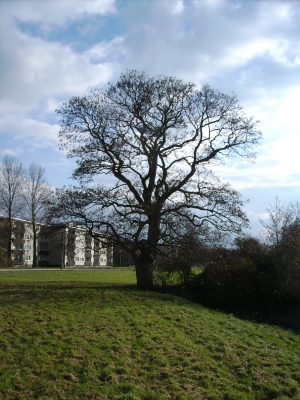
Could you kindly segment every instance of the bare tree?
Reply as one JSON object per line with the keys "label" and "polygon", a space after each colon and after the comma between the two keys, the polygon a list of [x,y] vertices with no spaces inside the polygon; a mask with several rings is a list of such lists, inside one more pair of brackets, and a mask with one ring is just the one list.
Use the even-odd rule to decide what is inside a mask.
{"label": "bare tree", "polygon": [[[241,208],[243,204],[238,192],[214,175],[208,166],[222,163],[231,156],[241,156],[247,159],[253,159],[252,148],[260,141],[260,133],[257,128],[258,122],[245,116],[234,95],[228,96],[205,85],[199,92],[193,83],[184,83],[176,78],[160,76],[152,78],[135,70],[122,74],[117,84],[110,84],[106,91],[95,90],[91,95],[73,98],[57,112],[62,116],[60,133],[61,147],[69,150],[68,156],[76,158],[78,164],[72,176],[79,181],[80,186],[61,190],[59,209],[79,223],[90,229],[101,229],[112,235],[114,241],[131,254],[135,262],[138,287],[149,288],[153,287],[153,268],[159,246],[168,243],[174,229],[179,234],[183,221],[190,222],[199,233],[207,223],[219,230],[236,232],[247,224],[247,219]],[[94,178],[101,179],[101,174],[113,176],[109,184],[92,184]]]}
{"label": "bare tree", "polygon": [[37,222],[41,223],[46,219],[48,207],[52,196],[52,190],[50,186],[47,182],[44,176],[45,172],[45,168],[43,166],[32,163],[31,164],[26,172],[23,188],[23,194],[25,206],[23,214],[32,223],[33,237],[33,267],[37,267],[37,242],[39,231],[39,226]]}
{"label": "bare tree", "polygon": [[13,229],[13,219],[18,217],[23,206],[22,190],[24,179],[24,171],[21,163],[15,156],[5,155],[2,164],[0,174],[0,208],[4,213],[4,215],[7,219],[5,226],[5,232],[7,247],[7,258],[11,260],[12,254],[12,243],[13,239],[12,235]]}

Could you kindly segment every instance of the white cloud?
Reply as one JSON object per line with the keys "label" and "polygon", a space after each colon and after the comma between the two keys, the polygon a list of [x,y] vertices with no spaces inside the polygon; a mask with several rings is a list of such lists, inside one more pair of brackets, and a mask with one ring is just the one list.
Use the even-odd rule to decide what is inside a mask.
{"label": "white cloud", "polygon": [[58,1],[22,0],[11,0],[9,1],[4,1],[6,13],[12,15],[20,21],[41,23],[44,29],[49,29],[54,26],[60,26],[68,22],[90,15],[104,15],[110,13],[115,12],[115,0],[68,0]]}
{"label": "white cloud", "polygon": [[16,110],[25,111],[38,106],[39,102],[46,101],[50,98],[64,100],[73,95],[85,93],[95,86],[101,86],[110,80],[117,66],[117,60],[109,59],[108,55],[113,51],[114,43],[102,43],[102,53],[96,59],[90,50],[80,54],[75,52],[70,45],[66,45],[57,41],[47,41],[40,37],[30,35],[20,31],[16,23],[16,19],[24,21],[36,21],[47,24],[56,24],[65,23],[71,20],[91,14],[105,14],[114,11],[114,1],[110,0],[94,1],[31,1],[17,1],[3,2],[1,17],[1,59],[6,61],[0,65],[1,93],[1,111],[6,114]]}
{"label": "white cloud", "polygon": [[[51,125],[47,123],[33,119],[24,117],[17,114],[10,114],[2,118],[1,123],[1,129],[5,136],[6,134],[17,147],[19,153],[24,152],[31,152],[35,151],[39,148],[46,148],[56,150],[58,150],[58,139],[59,125]],[[22,151],[20,151],[20,142],[22,145]],[[10,149],[6,149],[7,153]]]}
{"label": "white cloud", "polygon": [[[38,37],[34,37],[24,33],[19,30],[13,17],[25,21],[29,20],[55,24],[79,17],[84,14],[91,13],[104,13],[113,11],[113,1],[93,2],[50,2],[15,1],[11,3],[6,3],[1,28],[5,39],[1,43],[1,59],[6,60],[1,66],[1,126],[2,138],[9,137],[7,141],[2,140],[1,153],[20,156],[45,149],[56,152],[58,148],[58,136],[59,126],[54,122],[59,120],[54,113],[61,105],[63,101],[67,101],[71,96],[87,93],[91,88],[105,84],[110,80],[118,66],[117,60],[108,57],[119,44],[118,39],[108,42],[104,42],[81,54],[73,51],[71,47],[58,42],[50,42]],[[58,12],[58,22],[54,19]]]}
{"label": "white cloud", "polygon": [[185,9],[183,0],[176,0],[172,3],[174,4],[173,7],[173,12],[174,14],[178,14],[184,11],[184,7]]}
{"label": "white cloud", "polygon": [[[300,13],[299,7],[295,6],[290,2],[284,7],[278,2],[274,2],[271,7],[269,2],[243,2],[243,7],[236,7],[236,2],[222,1],[206,2],[208,1],[184,2],[184,7],[180,13],[174,13],[169,1],[158,2],[140,2],[138,7],[134,4],[133,16],[136,23],[132,24],[132,9],[127,13],[128,33],[124,42],[128,56],[126,66],[144,70],[152,74],[161,73],[180,76],[184,79],[202,84],[225,74],[233,74],[238,68],[246,67],[249,62],[254,62],[259,57],[269,55],[275,65],[279,62],[285,64],[291,64],[290,53],[294,54],[293,61],[300,53],[299,30],[296,24],[297,17],[296,13]],[[289,15],[289,22],[282,18],[282,9],[286,10],[285,14]]]}
{"label": "white cloud", "polygon": [[23,153],[23,149],[20,147],[13,147],[15,148],[10,148],[2,149],[0,150],[0,154],[1,156],[8,155],[15,156],[17,157]]}
{"label": "white cloud", "polygon": [[280,186],[282,190],[288,187],[298,187],[300,190],[300,170],[299,166],[300,152],[300,140],[298,118],[300,103],[300,86],[286,89],[285,94],[282,98],[263,96],[258,103],[248,107],[246,110],[249,115],[254,114],[257,118],[261,119],[261,128],[263,135],[263,141],[261,146],[257,150],[257,156],[255,164],[244,161],[234,159],[225,165],[214,169],[216,173],[224,177],[224,179],[229,180],[237,190],[242,190],[252,188],[263,187],[274,188]]}
{"label": "white cloud", "polygon": [[235,160],[227,163],[226,165],[214,168],[215,172],[231,182],[234,188],[238,190],[254,187],[272,187],[281,186],[282,188],[290,186],[300,187],[299,151],[300,147],[300,138],[298,133],[286,133],[285,135],[273,141],[265,142],[258,150],[257,158],[255,163],[249,163],[245,161]]}
{"label": "white cloud", "polygon": [[124,42],[124,38],[119,36],[115,36],[111,41],[107,42],[101,41],[94,45],[86,51],[84,52],[83,56],[92,64],[98,64],[102,63],[107,60],[111,60],[109,65],[114,65],[115,68],[118,68],[119,60],[123,57],[125,53],[123,48]]}
{"label": "white cloud", "polygon": [[[39,38],[34,38],[18,32],[14,31],[9,43],[4,44],[4,53],[6,60],[6,67],[3,68],[1,85],[3,93],[1,107],[3,111],[11,108],[30,108],[34,106],[43,99],[55,96],[61,98],[72,95],[85,93],[89,88],[106,83],[112,76],[114,65],[110,62],[94,64],[91,63],[88,54],[80,54],[76,53],[68,46],[53,42],[47,42]],[[9,51],[12,47],[15,51]]]}

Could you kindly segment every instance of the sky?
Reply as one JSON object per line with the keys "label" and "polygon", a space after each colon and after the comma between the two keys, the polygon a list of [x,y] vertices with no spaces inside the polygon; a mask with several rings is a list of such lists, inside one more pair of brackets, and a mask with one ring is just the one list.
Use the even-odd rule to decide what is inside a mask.
{"label": "sky", "polygon": [[59,150],[59,117],[55,111],[73,96],[87,94],[95,88],[105,89],[109,82],[116,82],[121,73],[129,69],[144,71],[150,76],[163,75],[176,77],[195,84],[200,89],[205,83],[226,94],[235,93],[246,114],[260,120],[260,128],[263,134],[262,144],[257,148],[256,163],[248,163],[240,159],[233,159],[215,171],[242,194],[252,229],[249,234],[258,235],[261,226],[259,220],[266,218],[266,208],[278,198],[284,203],[300,201],[300,129],[299,125],[300,99],[300,0],[290,0],[79,0],[0,0],[0,160],[6,154],[17,156],[26,168],[33,162],[45,166],[47,182],[56,187],[72,184],[71,176],[75,161],[67,158],[65,153]]}

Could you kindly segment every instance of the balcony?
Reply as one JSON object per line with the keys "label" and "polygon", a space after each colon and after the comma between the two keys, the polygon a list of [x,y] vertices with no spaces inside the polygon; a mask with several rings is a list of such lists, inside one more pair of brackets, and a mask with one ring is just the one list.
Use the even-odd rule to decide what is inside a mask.
{"label": "balcony", "polygon": [[49,256],[50,253],[49,250],[39,250],[38,254],[41,255],[45,256]]}
{"label": "balcony", "polygon": [[13,249],[12,252],[13,255],[22,255],[23,254],[23,250],[21,249]]}
{"label": "balcony", "polygon": [[84,266],[92,266],[92,265],[91,261],[86,261],[84,264]]}

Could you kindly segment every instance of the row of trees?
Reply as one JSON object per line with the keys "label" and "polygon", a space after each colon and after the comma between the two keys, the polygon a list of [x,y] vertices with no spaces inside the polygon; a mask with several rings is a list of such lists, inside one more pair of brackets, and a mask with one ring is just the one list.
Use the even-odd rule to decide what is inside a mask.
{"label": "row of trees", "polygon": [[[47,182],[45,178],[45,168],[32,162],[28,169],[24,169],[19,159],[13,156],[7,155],[4,156],[0,172],[0,209],[6,218],[2,223],[2,232],[5,232],[6,258],[11,261],[12,251],[12,242],[13,218],[22,218],[31,221],[33,233],[33,249],[37,248],[37,239],[38,235],[37,222],[44,222],[50,209],[50,205],[53,201],[53,190]],[[33,267],[37,266],[37,255],[35,250],[33,253]]]}

